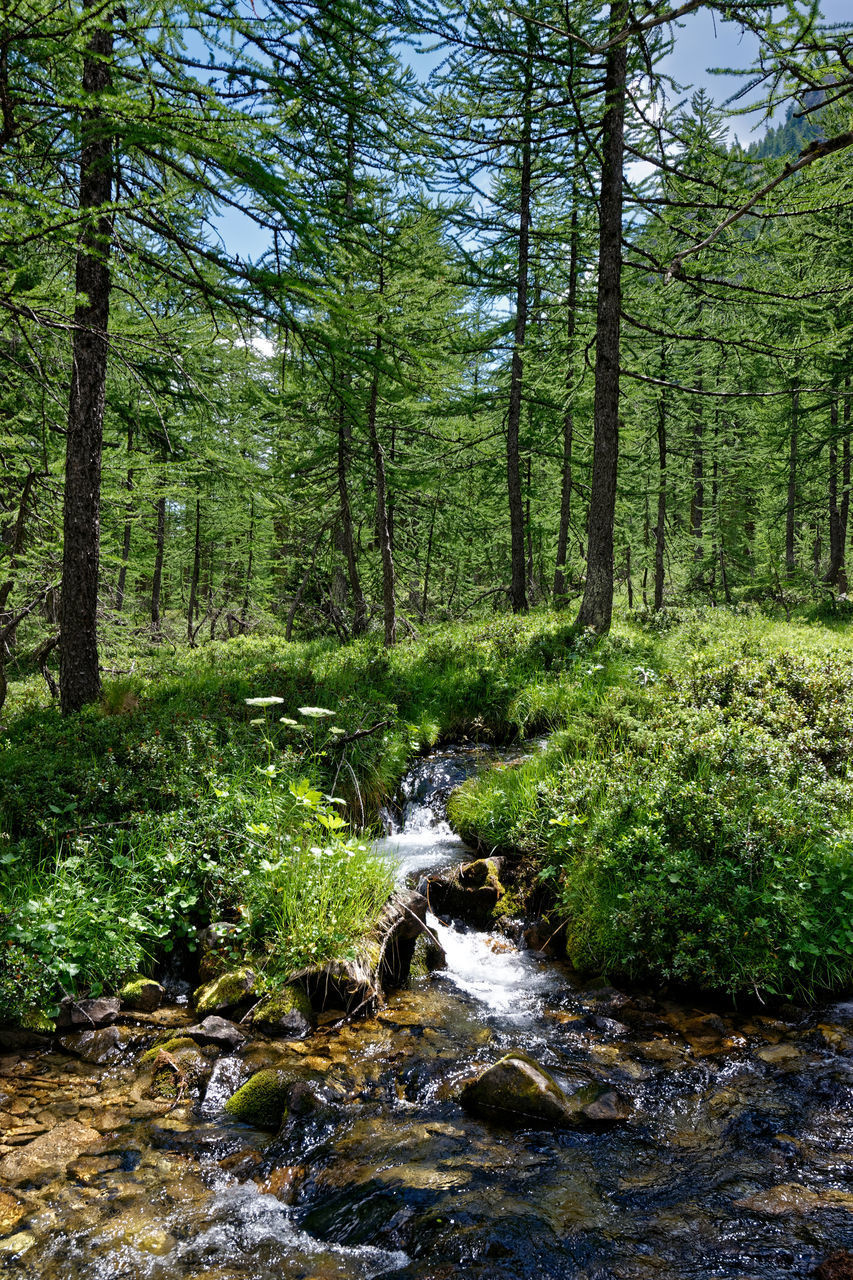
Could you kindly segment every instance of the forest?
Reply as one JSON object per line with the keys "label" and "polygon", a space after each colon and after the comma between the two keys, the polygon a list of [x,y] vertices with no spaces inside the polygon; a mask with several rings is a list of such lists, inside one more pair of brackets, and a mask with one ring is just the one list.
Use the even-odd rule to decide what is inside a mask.
{"label": "forest", "polygon": [[[0,18],[0,1184],[0,1257],[27,1276],[407,1278],[683,1278],[688,1254],[654,1199],[681,1169],[673,1203],[707,1243],[696,1277],[853,1275],[852,1184],[828,1149],[853,1156],[853,922],[853,596],[848,596],[853,415],[853,24],[832,0],[466,0],[130,0],[4,0]],[[522,1171],[542,1158],[543,1201],[534,1220]],[[685,52],[697,30],[711,33],[699,83]],[[624,1194],[626,1218],[611,1231],[608,1205]],[[196,1169],[182,1201],[175,1160]],[[216,1253],[210,1221],[231,1242]]]}

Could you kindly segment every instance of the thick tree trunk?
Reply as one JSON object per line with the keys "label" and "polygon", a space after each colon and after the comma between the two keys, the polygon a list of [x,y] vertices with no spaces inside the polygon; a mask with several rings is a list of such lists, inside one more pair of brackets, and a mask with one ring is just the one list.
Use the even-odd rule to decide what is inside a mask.
{"label": "thick tree trunk", "polygon": [[786,575],[790,580],[796,571],[795,522],[797,487],[799,407],[799,387],[795,385],[792,391],[788,478],[786,516],[786,533],[785,556]]}
{"label": "thick tree trunk", "polygon": [[526,335],[528,307],[531,194],[531,114],[532,66],[529,62],[525,69],[525,79],[521,149],[520,204],[516,288],[516,308],[507,423],[506,447],[507,477],[511,543],[511,571],[510,602],[515,613],[527,612],[525,554],[525,526],[520,463],[520,432],[523,384],[523,358]]}
{"label": "thick tree trunk", "polygon": [[[20,557],[24,547],[26,524],[30,501],[37,474],[34,470],[30,470],[24,481],[18,505],[18,510],[10,536],[7,528],[3,531],[9,539],[10,560],[9,565],[9,576],[0,586],[0,625],[7,621],[5,614],[7,603],[15,585],[15,574],[20,566]],[[4,643],[11,645],[11,637],[7,636]]]}
{"label": "thick tree trunk", "polygon": [[[588,526],[587,566],[585,589],[576,626],[606,633],[611,624],[614,581],[613,549],[619,438],[620,343],[624,125],[627,73],[627,48],[623,41],[607,49],[605,75],[605,111],[603,123],[594,409],[594,446]],[[626,0],[611,0],[609,26],[611,39],[625,28],[628,12]]]}
{"label": "thick tree trunk", "polygon": [[556,562],[553,588],[555,604],[558,608],[565,602],[566,590],[565,571],[570,528],[573,476],[573,438],[574,414],[571,398],[574,380],[574,343],[576,323],[579,234],[578,227],[579,218],[573,189],[573,205],[571,218],[569,278],[567,308],[566,390],[567,401],[563,419],[563,452],[561,476],[561,503]]}
{"label": "thick tree trunk", "polygon": [[[93,32],[84,58],[82,86],[84,105],[82,115],[79,205],[82,223],[76,258],[74,327],[66,452],[63,563],[60,650],[61,709],[66,715],[97,699],[100,691],[97,633],[101,456],[108,350],[111,219],[103,210],[110,202],[112,191],[112,141],[104,121],[97,97],[110,87],[113,34],[108,15],[103,17],[104,25]],[[83,0],[85,10],[96,9],[96,0]]]}

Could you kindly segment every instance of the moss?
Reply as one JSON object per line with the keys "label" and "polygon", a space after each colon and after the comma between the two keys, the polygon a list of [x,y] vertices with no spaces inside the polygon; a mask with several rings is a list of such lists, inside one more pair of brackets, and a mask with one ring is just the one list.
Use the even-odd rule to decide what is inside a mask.
{"label": "moss", "polygon": [[308,1034],[314,1025],[314,1014],[311,1002],[304,990],[294,982],[264,997],[252,1015],[252,1027],[274,1033],[299,1036]]}
{"label": "moss", "polygon": [[40,1032],[51,1034],[55,1031],[55,1021],[39,1009],[34,1007],[26,1011],[21,1018],[20,1025],[24,1029],[36,1032]]}
{"label": "moss", "polygon": [[245,1003],[250,999],[256,988],[256,976],[253,971],[247,968],[240,968],[223,974],[198,988],[194,995],[194,1003],[200,1017],[220,1013]]}
{"label": "moss", "polygon": [[119,995],[123,1004],[130,1008],[145,1011],[152,1011],[160,1006],[163,996],[163,988],[154,980],[141,975],[134,975],[120,988]]}
{"label": "moss", "polygon": [[146,1064],[154,1061],[161,1052],[167,1053],[174,1056],[176,1052],[189,1048],[198,1049],[198,1044],[190,1037],[175,1037],[164,1041],[160,1041],[141,1055],[140,1064]]}
{"label": "moss", "polygon": [[226,1113],[236,1120],[264,1129],[278,1130],[287,1112],[290,1093],[293,1083],[293,1077],[285,1072],[273,1069],[265,1069],[255,1073],[227,1102],[225,1108]]}

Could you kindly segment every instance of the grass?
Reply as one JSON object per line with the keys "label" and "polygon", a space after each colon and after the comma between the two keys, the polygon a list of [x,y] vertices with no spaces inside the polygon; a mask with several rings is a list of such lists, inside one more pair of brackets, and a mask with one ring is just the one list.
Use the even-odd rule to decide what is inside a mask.
{"label": "grass", "polygon": [[[52,1010],[63,992],[113,990],[125,973],[154,970],[170,947],[192,948],[197,928],[223,917],[239,924],[245,950],[273,984],[307,963],[352,955],[388,896],[389,873],[362,836],[416,754],[442,737],[508,741],[549,733],[550,747],[524,766],[490,773],[457,794],[452,811],[461,829],[487,846],[520,847],[538,869],[569,919],[572,958],[589,967],[722,989],[813,990],[846,982],[850,975],[850,941],[846,934],[849,796],[847,742],[853,728],[847,685],[853,664],[853,629],[835,620],[781,624],[758,615],[709,609],[683,611],[675,618],[620,618],[606,642],[572,634],[565,615],[546,613],[436,628],[387,652],[373,637],[342,647],[330,642],[287,644],[281,637],[239,638],[195,651],[160,650],[141,656],[135,674],[107,684],[101,704],[65,720],[28,681],[11,687],[0,737],[0,1017]],[[795,656],[787,668],[767,660],[784,649]]]}
{"label": "grass", "polygon": [[853,654],[846,630],[721,615],[688,619],[660,637],[653,664],[636,669],[633,681],[607,685],[593,711],[579,703],[577,714],[542,755],[515,769],[499,771],[467,784],[453,798],[450,814],[462,833],[490,848],[520,850],[536,862],[567,925],[567,954],[579,968],[655,983],[670,981],[731,995],[753,992],[805,996],[848,987],[853,979],[853,775]]}

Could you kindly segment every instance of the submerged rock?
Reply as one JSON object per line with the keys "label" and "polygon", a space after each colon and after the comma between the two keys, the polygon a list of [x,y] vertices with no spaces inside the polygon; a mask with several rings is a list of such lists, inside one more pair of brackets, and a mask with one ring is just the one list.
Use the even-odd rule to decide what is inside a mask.
{"label": "submerged rock", "polygon": [[266,1034],[292,1039],[303,1039],[312,1032],[314,1025],[314,1016],[311,1002],[304,990],[295,983],[290,983],[281,990],[267,996],[257,1005],[251,1016],[252,1028]]}
{"label": "submerged rock", "polygon": [[21,1219],[25,1217],[28,1211],[27,1206],[6,1191],[0,1190],[0,1235],[8,1235]]}
{"label": "submerged rock", "polygon": [[198,988],[194,994],[194,1002],[198,1015],[203,1018],[211,1014],[222,1014],[239,1008],[248,1004],[256,991],[257,979],[254,972],[247,968],[239,968],[225,973]]}
{"label": "submerged rock", "polygon": [[523,1053],[511,1052],[486,1069],[475,1079],[464,1085],[459,1100],[467,1110],[486,1118],[497,1118],[506,1123],[524,1125],[536,1123],[557,1127],[571,1127],[591,1123],[611,1123],[627,1119],[630,1113],[630,1106],[617,1093],[601,1083],[585,1077],[577,1079],[577,1088],[570,1092],[563,1088],[546,1069]]}
{"label": "submerged rock", "polygon": [[100,997],[93,999],[74,1000],[70,997],[66,997],[61,1001],[59,1014],[56,1025],[58,1030],[93,1028],[106,1026],[115,1022],[119,1015],[121,1003],[119,997]]}
{"label": "submerged rock", "polygon": [[418,886],[419,892],[425,896],[432,911],[438,915],[448,915],[472,924],[484,924],[491,919],[498,904],[505,894],[505,889],[499,878],[500,868],[499,860],[491,858],[482,858],[427,877]]}
{"label": "submerged rock", "polygon": [[136,975],[123,985],[119,993],[123,1008],[150,1013],[159,1008],[163,1001],[165,994],[164,988],[154,980],[140,975]]}
{"label": "submerged rock", "polygon": [[101,1145],[102,1137],[98,1131],[75,1120],[69,1120],[55,1126],[51,1130],[24,1146],[9,1153],[0,1160],[0,1180],[11,1186],[38,1181],[65,1168],[68,1163],[88,1151]]}
{"label": "submerged rock", "polygon": [[827,1257],[821,1265],[815,1271],[816,1280],[853,1280],[853,1254],[845,1251],[839,1251]]}

